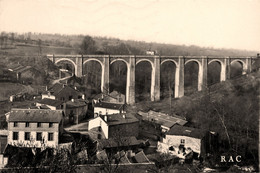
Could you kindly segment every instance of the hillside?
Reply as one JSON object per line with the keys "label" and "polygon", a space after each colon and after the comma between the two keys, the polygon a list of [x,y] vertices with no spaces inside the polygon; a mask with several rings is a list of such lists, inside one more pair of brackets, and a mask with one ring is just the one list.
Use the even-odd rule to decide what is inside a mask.
{"label": "hillside", "polygon": [[[158,54],[163,55],[176,55],[180,56],[195,55],[201,55],[234,56],[255,56],[257,52],[253,51],[242,50],[232,49],[218,49],[210,47],[201,47],[193,45],[188,46],[184,45],[168,44],[149,42],[130,40],[121,40],[117,38],[100,37],[96,36],[92,36],[93,39],[97,48],[97,53],[116,54],[120,53],[125,54],[145,54],[147,50],[155,50]],[[0,38],[1,48],[12,47],[13,44],[23,46],[34,45],[38,51],[30,51],[25,54],[35,53],[39,52],[39,47],[42,47],[42,54],[49,53],[68,54],[72,54],[79,53],[79,49],[85,35],[66,35],[56,34],[34,33],[29,32],[22,34],[14,33],[2,32]]]}
{"label": "hillside", "polygon": [[139,102],[135,108],[129,108],[130,111],[136,112],[140,110],[146,111],[151,110],[159,111],[167,113],[171,115],[175,114],[186,118],[189,122],[188,126],[190,126],[219,133],[220,141],[220,151],[215,155],[218,156],[224,153],[234,154],[234,152],[242,156],[242,157],[246,156],[249,159],[242,164],[257,164],[258,138],[259,98],[260,70],[251,74],[245,75],[210,86],[207,91],[196,92],[188,96],[177,99],[172,99],[172,105],[170,109],[170,102],[169,98],[156,102]]}

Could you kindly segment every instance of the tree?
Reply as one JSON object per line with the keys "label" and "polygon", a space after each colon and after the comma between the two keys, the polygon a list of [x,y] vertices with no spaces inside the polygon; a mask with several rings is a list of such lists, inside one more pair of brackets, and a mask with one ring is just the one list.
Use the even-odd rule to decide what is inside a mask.
{"label": "tree", "polygon": [[45,157],[45,159],[40,163],[39,168],[43,168],[46,167],[50,173],[59,172],[67,173],[71,173],[76,172],[77,167],[76,162],[77,162],[77,158],[74,156],[66,149],[57,150],[55,149],[56,154],[50,157]]}
{"label": "tree", "polygon": [[87,36],[85,36],[80,46],[80,50],[81,48],[80,53],[83,54],[94,54],[96,52],[97,48],[95,44],[95,41],[91,38],[93,37]]}

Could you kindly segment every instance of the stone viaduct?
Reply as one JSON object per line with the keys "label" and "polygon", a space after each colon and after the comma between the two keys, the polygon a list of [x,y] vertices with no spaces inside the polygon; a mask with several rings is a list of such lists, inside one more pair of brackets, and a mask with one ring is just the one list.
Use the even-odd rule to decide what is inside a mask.
{"label": "stone viaduct", "polygon": [[160,68],[161,64],[169,61],[174,63],[176,67],[175,78],[175,96],[176,98],[184,96],[184,68],[186,63],[192,62],[196,62],[199,68],[198,81],[198,91],[203,90],[207,85],[207,70],[208,64],[214,62],[218,62],[221,66],[220,81],[224,81],[230,78],[230,67],[233,62],[238,62],[242,64],[243,70],[243,74],[250,73],[252,69],[252,60],[257,57],[222,57],[200,56],[174,56],[140,55],[47,55],[47,58],[51,60],[55,64],[62,61],[68,61],[72,63],[75,68],[75,74],[78,78],[83,76],[83,65],[90,61],[96,61],[100,64],[102,69],[101,86],[101,91],[104,92],[104,88],[109,86],[109,66],[117,61],[122,61],[126,64],[127,68],[126,96],[126,101],[129,105],[135,103],[135,68],[137,64],[141,62],[146,61],[150,63],[152,68],[151,77],[151,101],[155,101],[160,100]]}

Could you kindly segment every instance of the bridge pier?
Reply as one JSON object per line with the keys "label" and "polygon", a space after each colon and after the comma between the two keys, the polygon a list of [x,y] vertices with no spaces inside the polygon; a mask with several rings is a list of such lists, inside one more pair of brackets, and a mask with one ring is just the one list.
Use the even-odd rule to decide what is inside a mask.
{"label": "bridge pier", "polygon": [[153,68],[152,68],[151,85],[151,101],[156,101],[160,100],[160,60],[159,56],[156,56],[154,60]]}
{"label": "bridge pier", "polygon": [[249,56],[246,60],[246,67],[247,65],[246,69],[246,73],[251,73],[252,71],[252,58],[250,57]]}
{"label": "bridge pier", "polygon": [[78,77],[82,77],[83,73],[83,60],[82,56],[78,56],[77,55],[76,60],[75,75]]}
{"label": "bridge pier", "polygon": [[175,81],[175,96],[173,97],[178,98],[179,98],[183,96],[184,96],[184,61],[183,57],[179,57],[178,62],[178,66],[176,66]]}
{"label": "bridge pier", "polygon": [[102,69],[101,84],[101,92],[103,92],[107,94],[109,93],[109,64],[110,66],[109,62],[109,58],[105,58],[104,56],[103,61]]}
{"label": "bridge pier", "polygon": [[231,67],[231,62],[230,57],[228,57],[224,59],[225,74],[225,80],[230,79],[230,74],[231,69],[230,65]]}
{"label": "bridge pier", "polygon": [[129,64],[127,68],[127,75],[126,92],[126,103],[129,104],[134,104],[135,102],[135,57],[133,56],[132,58],[132,55],[129,59]]}
{"label": "bridge pier", "polygon": [[202,57],[201,66],[199,67],[199,71],[198,86],[198,91],[199,91],[203,90],[207,88],[207,57]]}

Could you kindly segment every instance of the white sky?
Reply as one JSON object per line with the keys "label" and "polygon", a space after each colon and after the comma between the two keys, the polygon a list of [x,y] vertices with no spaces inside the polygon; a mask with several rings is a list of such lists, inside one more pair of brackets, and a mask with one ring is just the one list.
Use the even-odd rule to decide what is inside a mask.
{"label": "white sky", "polygon": [[50,33],[73,34],[88,34],[94,36],[104,36],[151,42],[193,45],[220,48],[234,48],[260,51],[260,0],[143,0],[139,2],[140,0],[44,0],[0,0],[0,31],[21,32],[35,32]]}

